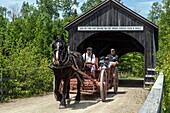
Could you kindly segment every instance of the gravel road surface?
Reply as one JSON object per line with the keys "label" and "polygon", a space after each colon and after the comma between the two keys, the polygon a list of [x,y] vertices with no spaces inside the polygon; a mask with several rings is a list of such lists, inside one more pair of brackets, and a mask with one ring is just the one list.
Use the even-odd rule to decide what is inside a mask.
{"label": "gravel road surface", "polygon": [[58,108],[59,104],[59,102],[55,101],[55,99],[52,92],[49,94],[44,96],[27,98],[23,99],[16,99],[9,103],[1,103],[0,106],[0,113],[137,113],[144,102],[148,94],[148,90],[142,89],[144,88],[123,87],[119,87],[118,94],[113,94],[113,90],[108,90],[107,100],[106,102],[102,102],[99,97],[99,94],[88,95],[81,94],[82,99],[79,103],[75,103],[74,99],[75,95],[71,93],[71,98],[72,100],[69,106],[68,105],[66,109],[60,109]]}

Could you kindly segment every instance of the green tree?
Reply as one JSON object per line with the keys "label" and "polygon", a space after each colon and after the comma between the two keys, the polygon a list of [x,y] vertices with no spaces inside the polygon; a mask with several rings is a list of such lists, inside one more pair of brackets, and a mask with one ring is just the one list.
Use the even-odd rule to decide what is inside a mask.
{"label": "green tree", "polygon": [[160,20],[162,11],[162,7],[160,3],[158,2],[154,2],[152,5],[151,10],[150,10],[148,15],[148,19],[153,22],[156,23]]}
{"label": "green tree", "polygon": [[[159,4],[153,6],[157,11],[158,12],[154,11],[151,13],[153,17],[152,21],[155,21],[156,19],[156,22],[159,26],[159,50],[157,54],[157,68],[159,71],[163,71],[163,72],[165,76],[164,88],[163,103],[163,108],[165,113],[169,113],[170,111],[170,83],[169,85],[170,79],[170,75],[169,77],[170,69],[170,54],[169,50],[170,46],[170,17],[169,19],[170,11],[169,9],[170,5],[170,1],[168,0],[163,0],[162,3],[162,7],[160,11],[160,5],[158,5]],[[158,8],[156,7],[158,6]],[[158,18],[158,22],[157,20]]]}
{"label": "green tree", "polygon": [[22,5],[21,9],[20,13],[21,11],[21,16],[25,18],[27,18],[27,17],[32,15],[32,14],[36,12],[36,8],[32,5],[31,5],[27,2],[24,1]]}
{"label": "green tree", "polygon": [[77,16],[77,8],[79,4],[77,1],[78,0],[64,0],[61,2],[61,6],[62,8],[61,9],[63,13],[63,15],[62,13],[63,18],[68,18],[73,16]]}
{"label": "green tree", "polygon": [[[87,0],[87,1],[83,3],[83,4],[80,8],[80,9],[82,12],[83,13],[84,13],[88,11],[101,3],[102,2],[106,0]],[[117,0],[115,1],[121,2],[121,0]]]}
{"label": "green tree", "polygon": [[[11,23],[6,17],[7,8],[1,8],[6,10],[0,10],[0,18],[1,22],[0,27],[0,69],[4,68],[12,71],[7,71],[6,74],[3,74],[3,77],[23,77],[26,75],[22,74],[20,75],[16,68],[20,68],[28,70],[29,70],[30,76],[37,76],[26,81],[21,80],[17,81],[7,81],[3,84],[4,88],[15,87],[14,89],[3,93],[12,93],[16,96],[14,97],[27,96],[25,95],[30,96],[36,94],[40,94],[45,93],[39,88],[46,86],[51,86],[52,80],[52,76],[49,76],[49,71],[48,73],[43,70],[42,70],[37,73],[32,73],[34,72],[36,68],[40,68],[44,69],[45,68],[50,64],[51,58],[50,56],[52,39],[53,39],[52,35],[52,31],[55,18],[51,18],[50,14],[43,12],[34,6],[24,2],[22,7],[21,10],[21,15],[14,16],[12,15],[15,15],[15,11],[10,13],[12,19]],[[17,86],[26,87],[23,85],[26,85],[29,90],[27,90],[23,92],[21,88],[16,87]],[[51,91],[52,88],[47,88],[49,89],[44,89],[47,91]],[[39,84],[36,84],[38,80]]]}
{"label": "green tree", "polygon": [[13,23],[18,16],[19,18],[20,13],[19,12],[19,7],[16,3],[16,5],[11,6],[9,10],[8,8],[8,13],[7,11],[9,18],[10,16],[10,21],[11,19]]}
{"label": "green tree", "polygon": [[51,20],[54,19],[60,18],[59,17],[59,11],[61,7],[61,5],[60,7],[61,1],[59,0],[36,0],[36,2],[38,6],[39,11],[42,13],[48,14],[49,15]]}
{"label": "green tree", "polygon": [[105,0],[86,0],[88,1],[84,2],[80,9],[81,9],[82,13],[84,13],[93,8],[103,1]]}
{"label": "green tree", "polygon": [[5,37],[6,30],[8,21],[7,16],[7,9],[4,7],[0,7],[0,68],[4,68],[5,66],[5,60],[4,62],[6,54],[5,51],[4,45]]}
{"label": "green tree", "polygon": [[120,61],[119,67],[119,71],[128,72],[129,72],[133,75],[130,76],[137,77],[143,77],[144,73],[143,68],[144,70],[144,59],[143,54],[137,52],[134,52],[126,54],[121,57],[120,56],[119,63]]}

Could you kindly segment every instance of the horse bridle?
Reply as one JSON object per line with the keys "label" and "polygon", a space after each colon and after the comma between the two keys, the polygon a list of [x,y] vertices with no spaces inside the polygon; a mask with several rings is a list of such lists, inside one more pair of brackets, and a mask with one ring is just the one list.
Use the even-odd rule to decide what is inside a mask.
{"label": "horse bridle", "polygon": [[[67,50],[65,44],[63,44],[63,43],[58,41],[56,45],[57,47],[58,48],[54,49],[54,53],[55,61],[52,61],[58,64],[57,65],[61,67],[62,66],[70,65],[69,60],[69,56],[70,52],[69,47],[68,45]],[[60,45],[58,44],[62,43],[63,47],[62,51],[61,49],[60,50]],[[61,50],[62,52],[61,51],[61,55],[60,52]],[[59,53],[60,54],[60,58],[59,55]]]}

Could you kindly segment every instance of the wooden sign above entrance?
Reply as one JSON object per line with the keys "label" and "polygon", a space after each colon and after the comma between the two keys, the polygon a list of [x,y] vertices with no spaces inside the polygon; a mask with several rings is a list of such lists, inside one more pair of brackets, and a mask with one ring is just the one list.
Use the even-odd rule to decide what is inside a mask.
{"label": "wooden sign above entrance", "polygon": [[78,31],[143,31],[144,29],[144,27],[142,26],[78,26]]}

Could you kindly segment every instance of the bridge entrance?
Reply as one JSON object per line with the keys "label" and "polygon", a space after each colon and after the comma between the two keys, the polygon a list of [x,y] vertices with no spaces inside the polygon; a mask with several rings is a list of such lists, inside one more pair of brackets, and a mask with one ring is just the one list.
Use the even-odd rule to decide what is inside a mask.
{"label": "bridge entrance", "polygon": [[147,81],[146,77],[147,79],[148,68],[155,68],[156,66],[156,51],[158,51],[158,26],[154,24],[138,14],[133,11],[122,4],[113,0],[106,0],[91,10],[82,15],[65,26],[65,29],[68,30],[69,34],[69,44],[72,50],[75,50],[80,52],[83,53],[86,51],[86,47],[90,46],[94,48],[93,52],[99,57],[103,55],[107,55],[110,51],[111,48],[115,48],[116,52],[119,56],[120,57],[125,54],[131,52],[139,52],[143,54],[144,54],[144,70],[145,74],[144,77],[145,81]]}

